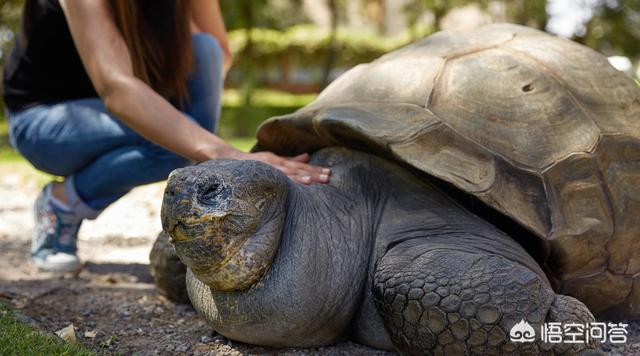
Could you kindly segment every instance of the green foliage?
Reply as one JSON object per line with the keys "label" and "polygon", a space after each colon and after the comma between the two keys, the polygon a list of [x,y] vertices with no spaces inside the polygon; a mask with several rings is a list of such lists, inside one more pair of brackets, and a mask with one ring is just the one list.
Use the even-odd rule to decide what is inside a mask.
{"label": "green foliage", "polygon": [[508,21],[511,22],[536,28],[543,29],[546,27],[547,20],[546,5],[546,0],[514,0],[514,1],[505,1],[506,9],[506,13]]}
{"label": "green foliage", "polygon": [[[314,94],[293,94],[280,91],[261,88],[262,89],[256,89],[251,99],[251,105],[256,106],[281,107],[301,107],[307,105],[315,99],[316,95]],[[225,89],[222,100],[224,108],[235,108],[245,105],[240,91],[236,89]]]}
{"label": "green foliage", "polygon": [[252,11],[251,27],[260,27],[276,29],[283,29],[300,23],[301,18],[304,19],[301,0],[220,0],[220,5],[224,16],[226,28],[230,30],[242,29],[248,27],[247,15],[247,11]]}
{"label": "green foliage", "polygon": [[271,117],[288,114],[298,109],[300,107],[280,107],[258,106],[240,106],[236,107],[223,107],[222,112],[222,117],[218,131],[221,137],[250,137],[254,136],[259,125],[267,119]]}
{"label": "green foliage", "polygon": [[0,64],[4,62],[15,33],[20,21],[21,11],[24,0],[1,0],[0,3]]}
{"label": "green foliage", "polygon": [[[308,24],[303,24],[290,27],[283,31],[265,28],[253,28],[249,33],[244,30],[236,30],[229,33],[230,46],[234,53],[239,54],[245,50],[248,42],[248,36],[250,34],[253,48],[251,61],[273,63],[279,61],[282,57],[287,56],[307,64],[318,64],[323,62],[329,53],[332,39],[331,33],[317,26]],[[335,44],[339,49],[340,55],[336,64],[350,66],[360,63],[370,61],[387,52],[409,43],[416,37],[423,37],[435,31],[430,25],[419,24],[393,37],[382,37],[372,32],[358,31],[342,28],[338,28],[335,35]]]}
{"label": "green foliage", "polygon": [[227,139],[226,141],[233,146],[238,149],[244,152],[249,152],[256,142],[256,139],[252,137],[248,137],[246,138],[235,138]]}
{"label": "green foliage", "polygon": [[[501,2],[505,6],[507,21],[540,29],[544,28],[547,20],[546,7],[546,0],[509,0]],[[417,19],[418,15],[426,11],[430,11],[433,13],[436,25],[439,26],[440,20],[451,10],[474,3],[486,9],[492,3],[496,2],[493,0],[414,0],[407,3],[406,11],[413,19]]]}
{"label": "green foliage", "polygon": [[46,334],[19,321],[14,318],[11,310],[5,307],[0,302],[0,355],[23,355],[27,356],[36,355],[92,355],[92,353],[81,345],[66,343],[54,336]]}
{"label": "green foliage", "polygon": [[258,126],[267,119],[273,117],[291,113],[308,104],[315,98],[315,95],[304,94],[300,95],[291,94],[279,91],[264,89],[255,89],[247,103],[240,90],[228,89],[224,92],[223,99],[223,105],[220,123],[218,130],[220,136],[224,138],[243,137],[254,137]]}
{"label": "green foliage", "polygon": [[[21,11],[24,0],[0,0],[0,74],[8,55],[17,29],[18,28],[22,11]],[[0,112],[4,112],[4,101],[0,99]],[[0,88],[0,97],[2,94],[2,88]]]}
{"label": "green foliage", "polygon": [[640,0],[628,0],[608,1],[600,0],[598,5],[594,11],[594,15],[591,20],[587,23],[586,33],[576,39],[581,42],[601,52],[608,54],[624,55],[632,58],[636,58],[640,57],[640,10]]}

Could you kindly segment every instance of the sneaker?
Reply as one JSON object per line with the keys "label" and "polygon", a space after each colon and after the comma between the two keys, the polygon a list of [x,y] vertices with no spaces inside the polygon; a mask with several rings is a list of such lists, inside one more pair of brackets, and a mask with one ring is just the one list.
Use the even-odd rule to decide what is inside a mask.
{"label": "sneaker", "polygon": [[80,260],[76,255],[77,234],[81,224],[82,219],[77,218],[73,212],[64,209],[56,204],[52,200],[52,183],[48,183],[43,189],[36,201],[34,210],[35,216],[35,226],[31,248],[31,259],[39,270],[49,272],[71,272],[79,270],[81,266]]}

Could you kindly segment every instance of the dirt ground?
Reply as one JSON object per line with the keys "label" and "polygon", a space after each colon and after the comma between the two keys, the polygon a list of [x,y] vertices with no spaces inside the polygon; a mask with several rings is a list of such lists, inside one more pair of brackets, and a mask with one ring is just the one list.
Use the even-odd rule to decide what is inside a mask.
{"label": "dirt ground", "polygon": [[[148,254],[155,237],[161,229],[159,215],[163,184],[156,184],[138,188],[105,211],[98,219],[84,223],[80,232],[79,253],[86,265],[78,275],[58,276],[38,273],[28,261],[29,241],[33,224],[31,220],[32,203],[39,190],[39,184],[21,170],[5,169],[0,168],[0,299],[17,309],[19,319],[52,333],[72,323],[76,329],[77,338],[87,347],[99,354],[119,353],[144,355],[157,354],[229,355],[250,354],[276,354],[295,355],[302,354],[327,355],[388,354],[351,342],[343,342],[333,346],[314,349],[269,349],[233,342],[215,333],[202,322],[190,306],[176,305],[159,295],[153,284],[148,267]],[[630,324],[629,342],[619,347],[604,345],[603,349],[614,355],[640,355],[640,322]]]}

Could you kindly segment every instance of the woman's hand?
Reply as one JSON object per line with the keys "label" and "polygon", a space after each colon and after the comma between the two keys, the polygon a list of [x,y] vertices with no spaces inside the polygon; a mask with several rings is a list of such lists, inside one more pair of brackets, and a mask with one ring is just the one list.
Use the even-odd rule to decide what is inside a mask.
{"label": "woman's hand", "polygon": [[310,156],[306,153],[298,155],[294,157],[285,157],[279,156],[271,152],[258,152],[247,154],[246,159],[257,160],[268,164],[283,172],[291,179],[299,183],[305,184],[320,183],[328,183],[330,174],[331,172],[329,168],[311,165],[307,163],[310,159]]}
{"label": "woman's hand", "polygon": [[318,183],[328,183],[330,174],[331,172],[329,168],[311,165],[307,163],[310,159],[310,156],[306,153],[293,157],[282,157],[269,152],[248,153],[245,159],[261,161],[270,165],[278,169],[287,175],[291,179],[299,183],[305,184]]}

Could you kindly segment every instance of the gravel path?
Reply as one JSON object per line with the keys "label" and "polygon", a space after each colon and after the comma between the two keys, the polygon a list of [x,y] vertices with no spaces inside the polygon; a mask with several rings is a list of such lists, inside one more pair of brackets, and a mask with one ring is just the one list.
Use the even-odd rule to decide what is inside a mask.
{"label": "gravel path", "polygon": [[[343,342],[333,346],[314,349],[269,349],[233,342],[215,333],[200,320],[190,306],[176,305],[157,293],[148,270],[148,254],[155,237],[161,229],[159,215],[163,184],[156,184],[138,188],[105,211],[98,219],[84,223],[80,232],[79,251],[82,260],[86,262],[85,268],[76,276],[57,276],[38,273],[28,261],[29,240],[33,224],[31,220],[31,206],[39,187],[26,167],[18,169],[0,166],[0,299],[16,308],[20,319],[49,332],[54,332],[73,323],[77,337],[84,345],[100,354],[116,353],[145,355],[150,354],[238,355],[243,354],[323,355],[336,354],[355,355],[386,354],[352,342]],[[632,322],[629,328],[629,342],[621,346],[604,345],[603,349],[613,355],[640,355],[640,322]]]}

